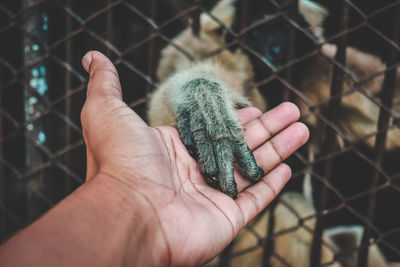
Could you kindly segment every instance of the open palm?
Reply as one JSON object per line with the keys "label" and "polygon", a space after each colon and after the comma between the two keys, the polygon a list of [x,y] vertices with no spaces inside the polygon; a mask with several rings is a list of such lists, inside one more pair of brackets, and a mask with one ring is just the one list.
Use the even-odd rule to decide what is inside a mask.
{"label": "open palm", "polygon": [[165,254],[164,258],[172,265],[182,265],[189,266],[198,265],[218,254],[248,222],[264,209],[282,188],[291,175],[290,168],[281,162],[308,140],[308,130],[303,124],[296,122],[299,117],[299,111],[293,104],[285,103],[264,114],[254,108],[247,108],[239,111],[238,115],[244,129],[247,142],[253,152],[257,162],[266,174],[262,181],[252,185],[235,171],[239,194],[236,200],[207,185],[200,172],[198,164],[189,154],[180,139],[176,128],[169,126],[151,128],[122,101],[121,89],[117,72],[112,63],[103,55],[97,52],[88,52],[83,61],[83,65],[90,75],[86,102],[82,111],[82,123],[87,152],[87,182],[101,172],[111,179],[115,179],[132,192],[132,197],[139,200],[137,205],[142,205],[147,215],[159,231],[160,243]]}

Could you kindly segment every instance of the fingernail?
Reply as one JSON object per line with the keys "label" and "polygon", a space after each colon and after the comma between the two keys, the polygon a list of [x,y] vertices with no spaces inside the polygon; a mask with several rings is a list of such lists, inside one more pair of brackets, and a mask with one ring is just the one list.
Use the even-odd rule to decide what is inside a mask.
{"label": "fingernail", "polygon": [[85,71],[89,73],[90,66],[92,62],[92,57],[90,52],[87,52],[83,58],[82,59],[82,65],[85,70]]}

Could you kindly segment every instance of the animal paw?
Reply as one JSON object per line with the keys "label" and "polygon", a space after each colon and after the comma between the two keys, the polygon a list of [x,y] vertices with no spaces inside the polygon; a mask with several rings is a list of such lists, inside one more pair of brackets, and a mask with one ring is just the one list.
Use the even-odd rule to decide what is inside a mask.
{"label": "animal paw", "polygon": [[242,130],[236,116],[234,106],[229,99],[227,88],[218,82],[203,78],[199,78],[190,81],[180,88],[178,93],[173,94],[173,98],[174,113],[181,139],[189,152],[199,163],[201,172],[208,184],[220,190],[234,199],[236,198],[238,193],[236,183],[234,179],[234,165],[237,164],[243,176],[252,182],[256,182],[262,179],[264,173],[262,169],[258,167],[251,151],[248,147]]}

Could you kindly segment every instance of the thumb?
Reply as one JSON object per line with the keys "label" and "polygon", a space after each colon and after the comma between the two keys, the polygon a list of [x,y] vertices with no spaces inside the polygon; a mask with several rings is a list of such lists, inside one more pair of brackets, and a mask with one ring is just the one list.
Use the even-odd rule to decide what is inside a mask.
{"label": "thumb", "polygon": [[105,112],[104,103],[109,99],[114,99],[122,103],[122,93],[118,74],[114,66],[106,56],[96,51],[88,51],[82,60],[82,65],[89,74],[89,79],[85,104],[81,113],[81,119],[83,135],[86,146],[87,161],[86,180],[88,181],[94,177],[98,170],[98,158],[97,160],[90,145],[89,138],[90,132],[98,132],[95,121],[102,117],[100,111]]}
{"label": "thumb", "polygon": [[84,68],[89,74],[89,79],[86,100],[81,113],[81,121],[84,138],[87,146],[95,150],[94,144],[98,144],[104,142],[103,133],[110,133],[111,130],[118,130],[122,132],[127,127],[135,127],[135,129],[147,126],[143,120],[131,109],[122,100],[122,92],[118,74],[116,69],[111,61],[101,53],[96,51],[88,51],[81,61]]}
{"label": "thumb", "polygon": [[84,68],[89,74],[89,79],[87,91],[87,99],[88,99],[94,96],[97,97],[103,97],[107,98],[111,97],[115,97],[122,101],[122,94],[121,87],[118,74],[113,64],[106,56],[101,53],[97,51],[88,51],[82,60],[82,64]]}
{"label": "thumb", "polygon": [[102,119],[104,115],[114,108],[115,103],[124,105],[122,101],[121,85],[120,85],[118,73],[111,61],[105,56],[99,52],[95,51],[88,51],[82,60],[82,65],[89,74],[89,80],[87,88],[87,93],[86,100],[81,113],[81,120],[85,142],[89,136],[87,132],[91,132],[90,127],[94,122]]}

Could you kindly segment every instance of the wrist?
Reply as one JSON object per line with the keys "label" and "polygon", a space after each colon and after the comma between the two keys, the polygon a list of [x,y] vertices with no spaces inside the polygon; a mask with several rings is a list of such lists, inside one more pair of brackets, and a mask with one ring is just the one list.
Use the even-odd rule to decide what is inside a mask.
{"label": "wrist", "polygon": [[0,247],[0,266],[7,266],[155,266],[165,265],[168,261],[168,251],[163,238],[161,228],[157,224],[157,218],[148,207],[145,200],[128,187],[104,174],[98,174],[89,182],[83,185],[39,219],[13,237]]}
{"label": "wrist", "polygon": [[126,238],[120,244],[124,245],[121,247],[120,256],[124,266],[163,266],[168,264],[170,260],[168,244],[160,222],[156,207],[148,200],[146,196],[136,190],[131,186],[108,174],[104,173],[99,173],[89,183],[96,184],[98,193],[103,194],[108,194],[114,208],[113,214],[117,227],[120,225],[122,230],[121,239]]}

